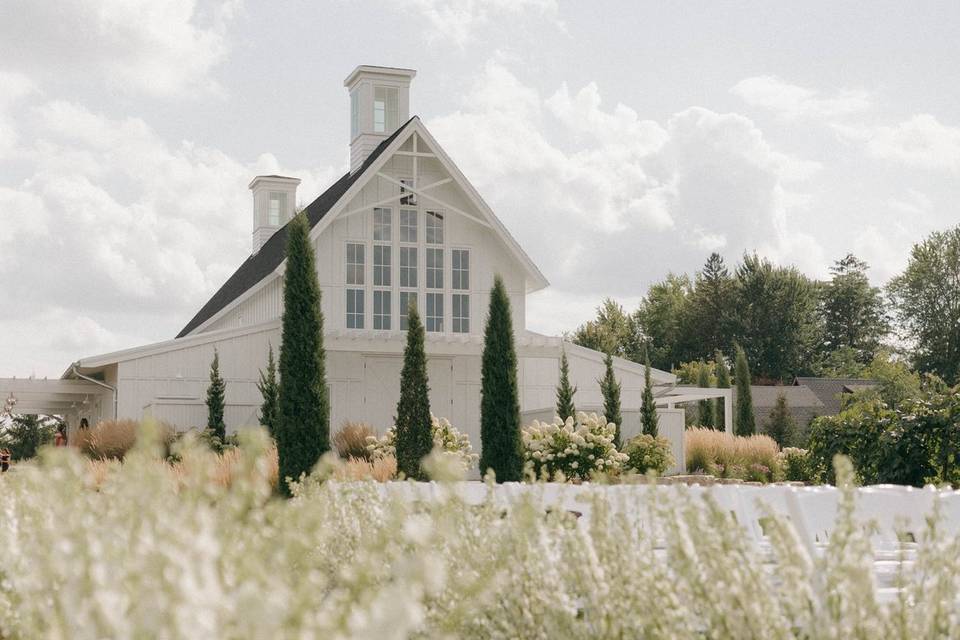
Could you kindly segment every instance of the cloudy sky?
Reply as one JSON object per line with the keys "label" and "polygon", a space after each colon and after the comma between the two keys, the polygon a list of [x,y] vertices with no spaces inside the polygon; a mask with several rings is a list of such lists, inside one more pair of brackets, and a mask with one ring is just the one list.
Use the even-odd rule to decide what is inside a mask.
{"label": "cloudy sky", "polygon": [[308,202],[347,168],[348,100],[341,81],[358,63],[411,67],[420,71],[412,87],[412,112],[419,114],[553,284],[530,300],[527,326],[550,334],[573,328],[608,294],[633,307],[648,284],[672,271],[694,271],[714,249],[733,262],[747,249],[822,277],[831,261],[851,250],[869,262],[878,285],[902,268],[911,245],[928,233],[960,222],[960,4],[952,2],[638,2],[539,0],[356,0],[260,2],[253,0],[4,0],[0,5],[0,273],[4,302],[0,325],[0,375],[58,375],[78,357],[171,338],[249,253],[252,202],[245,185],[258,172],[301,176],[301,199]]}

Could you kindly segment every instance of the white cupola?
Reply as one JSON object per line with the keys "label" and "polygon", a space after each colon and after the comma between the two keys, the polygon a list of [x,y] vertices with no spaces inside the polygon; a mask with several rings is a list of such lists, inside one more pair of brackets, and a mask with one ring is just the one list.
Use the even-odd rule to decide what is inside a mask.
{"label": "white cupola", "polygon": [[275,175],[256,176],[249,185],[249,189],[253,192],[253,227],[252,254],[256,254],[272,235],[292,218],[296,205],[296,191],[301,179]]}
{"label": "white cupola", "polygon": [[351,154],[350,161],[351,173],[358,169],[377,145],[392,134],[409,119],[409,86],[417,71],[411,69],[360,65],[343,81],[350,94],[350,146]]}

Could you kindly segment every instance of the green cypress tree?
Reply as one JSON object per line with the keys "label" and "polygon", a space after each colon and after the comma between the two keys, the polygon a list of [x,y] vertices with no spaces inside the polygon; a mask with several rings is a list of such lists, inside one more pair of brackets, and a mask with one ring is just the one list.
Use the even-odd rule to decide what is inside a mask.
{"label": "green cypress tree", "polygon": [[[716,386],[720,389],[726,389],[730,388],[730,379],[729,370],[722,352],[717,350],[715,356],[715,362],[717,383]],[[717,430],[724,431],[726,427],[725,422],[725,400],[721,398],[717,401],[714,426]]]}
{"label": "green cypress tree", "polygon": [[400,397],[397,407],[396,430],[396,454],[398,470],[409,478],[426,479],[421,467],[421,460],[430,453],[433,445],[426,355],[424,346],[425,338],[424,328],[415,305],[411,304],[408,311],[407,340],[400,382]]}
{"label": "green cypress tree", "polygon": [[599,382],[604,400],[604,413],[607,423],[614,423],[616,427],[614,445],[618,450],[621,446],[621,426],[623,421],[621,413],[620,399],[621,385],[617,380],[614,373],[612,355],[607,353],[605,359],[605,375],[597,382]]}
{"label": "green cypress tree", "polygon": [[266,373],[261,369],[259,373],[260,378],[257,386],[262,398],[259,420],[261,425],[265,427],[272,436],[275,431],[279,405],[279,387],[277,379],[277,373],[273,350],[271,345],[268,352],[268,360]]}
{"label": "green cypress tree", "polygon": [[745,352],[738,344],[736,348],[735,369],[736,399],[736,410],[734,430],[735,435],[742,436],[752,435],[756,432],[754,411],[751,394],[751,376]]}
{"label": "green cypress tree", "polygon": [[514,337],[509,299],[502,279],[497,274],[491,293],[489,310],[486,322],[482,360],[481,413],[481,448],[480,469],[483,474],[492,468],[498,482],[521,481],[523,471],[522,445],[517,377],[517,359],[514,346]]}
{"label": "green cypress tree", "polygon": [[225,407],[225,383],[220,373],[219,366],[219,352],[214,348],[214,357],[210,369],[210,383],[207,390],[206,404],[208,409],[207,429],[223,443],[226,437],[224,417]]}
{"label": "green cypress tree", "polygon": [[325,376],[325,355],[323,345],[323,320],[314,254],[309,238],[309,227],[304,213],[299,213],[288,225],[288,238],[284,287],[284,305],[280,359],[279,410],[275,434],[279,460],[279,488],[282,494],[290,494],[286,478],[298,479],[303,474],[309,473],[322,454],[330,449],[329,422],[329,402]]}
{"label": "green cypress tree", "polygon": [[[699,422],[701,427],[714,429],[715,425],[715,403],[713,399],[706,399],[699,402]],[[709,365],[701,360],[700,364],[698,378],[698,386],[702,388],[711,388],[711,378]]]}
{"label": "green cypress tree", "polygon": [[658,438],[658,426],[659,418],[656,411],[655,402],[652,387],[652,379],[649,355],[646,349],[644,354],[645,366],[645,384],[643,393],[640,414],[642,433]]}
{"label": "green cypress tree", "polygon": [[575,416],[576,411],[573,398],[577,390],[577,387],[571,387],[569,379],[569,366],[565,350],[563,350],[561,355],[560,366],[560,379],[556,391],[556,397],[557,401],[556,410],[557,416],[566,422],[567,418]]}
{"label": "green cypress tree", "polygon": [[777,398],[775,405],[769,416],[764,430],[766,434],[775,440],[780,447],[786,447],[793,439],[793,435],[796,429],[796,425],[792,415],[789,409],[786,397],[784,393],[780,393]]}

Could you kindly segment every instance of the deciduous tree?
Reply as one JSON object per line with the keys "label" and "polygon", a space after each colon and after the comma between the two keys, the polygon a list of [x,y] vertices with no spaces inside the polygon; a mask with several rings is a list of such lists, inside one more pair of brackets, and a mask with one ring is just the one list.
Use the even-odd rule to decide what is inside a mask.
{"label": "deciduous tree", "polygon": [[816,288],[810,280],[793,267],[776,267],[770,262],[755,255],[745,255],[742,264],[737,268],[734,305],[737,310],[734,326],[734,336],[746,353],[753,374],[760,380],[773,381],[791,380],[794,376],[810,372],[815,347],[819,333],[817,313]]}
{"label": "deciduous tree", "polygon": [[952,384],[960,383],[960,225],[947,231],[934,233],[913,247],[908,265],[904,273],[892,279],[888,286],[888,293],[896,308],[896,316],[904,337],[912,344],[914,365],[922,372],[934,373]]}

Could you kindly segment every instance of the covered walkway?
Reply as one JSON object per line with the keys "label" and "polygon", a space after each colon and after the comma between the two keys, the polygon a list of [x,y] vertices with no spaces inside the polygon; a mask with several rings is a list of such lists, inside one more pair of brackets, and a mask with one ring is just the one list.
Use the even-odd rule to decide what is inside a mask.
{"label": "covered walkway", "polygon": [[112,418],[114,397],[112,390],[105,385],[92,381],[82,380],[15,378],[0,378],[0,413],[32,415],[55,415],[63,417],[72,430],[85,417],[92,425],[104,419]]}

